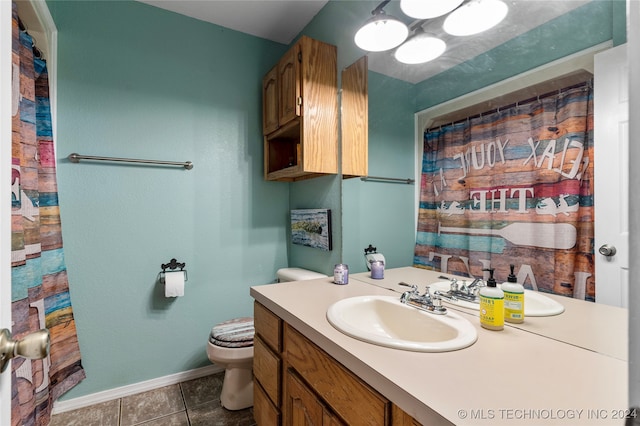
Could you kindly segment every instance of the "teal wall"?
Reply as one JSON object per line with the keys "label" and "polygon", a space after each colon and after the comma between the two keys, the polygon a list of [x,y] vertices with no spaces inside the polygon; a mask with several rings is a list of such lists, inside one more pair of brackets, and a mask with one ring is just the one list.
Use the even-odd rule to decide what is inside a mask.
{"label": "teal wall", "polygon": [[[252,313],[249,286],[271,282],[277,269],[289,265],[331,274],[334,263],[348,263],[352,273],[365,270],[362,250],[371,243],[386,255],[388,267],[408,266],[413,262],[415,185],[377,183],[331,176],[291,183],[263,181],[261,118],[261,79],[288,47],[131,1],[47,1],[58,29],[58,177],[64,242],[73,303],[87,379],[63,397],[68,399],[208,365],[204,347],[210,327],[221,320]],[[510,62],[498,55],[501,74],[488,76],[480,58],[420,84],[413,85],[369,72],[369,175],[412,178],[415,163],[414,112],[524,71],[554,58],[529,55]],[[331,0],[301,33],[338,46],[338,72],[366,53],[354,46],[353,34],[379,2]],[[589,5],[585,37],[556,39],[559,52],[576,51],[612,37],[617,45],[624,41],[624,8],[615,0]],[[334,250],[326,252],[290,244],[288,225],[290,208],[328,208],[332,210]],[[195,162],[194,170],[95,163],[70,164],[64,157],[71,153]],[[174,257],[186,263],[189,275],[184,298],[166,300],[155,280],[161,265]],[[513,43],[532,44],[532,37],[546,28],[523,36]],[[505,54],[505,45],[490,54]]]}
{"label": "teal wall", "polygon": [[[371,244],[384,254],[387,268],[408,266],[412,265],[415,242],[415,229],[414,210],[415,186],[402,183],[390,183],[370,181],[364,182],[357,178],[353,178],[343,181],[343,258],[350,267],[350,273],[367,271],[364,256],[364,248]],[[389,78],[374,72],[369,72],[369,176],[404,178],[414,178],[414,125],[412,95],[412,84]]]}
{"label": "teal wall", "polygon": [[[47,3],[58,28],[58,178],[65,253],[81,350],[87,378],[64,397],[71,398],[209,365],[204,349],[211,326],[223,320],[253,313],[249,286],[273,282],[276,269],[287,266],[287,225],[289,205],[289,185],[263,181],[261,79],[287,47],[132,1],[58,1]],[[193,170],[173,168],[82,162],[74,165],[64,158],[73,151],[81,154],[194,162]],[[184,297],[166,300],[156,280],[161,265],[173,258],[185,263],[189,274]]]}
{"label": "teal wall", "polygon": [[416,85],[415,90],[415,103],[416,111],[420,111],[454,98],[458,97],[593,46],[613,39],[615,32],[617,44],[625,41],[624,32],[625,25],[624,10],[619,7],[621,2],[617,0],[609,1],[595,0],[515,38],[479,56],[452,68]]}

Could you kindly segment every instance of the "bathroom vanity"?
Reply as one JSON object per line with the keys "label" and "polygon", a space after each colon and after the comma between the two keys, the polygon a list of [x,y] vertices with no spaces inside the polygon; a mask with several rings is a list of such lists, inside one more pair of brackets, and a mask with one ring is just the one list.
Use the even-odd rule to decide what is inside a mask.
{"label": "bathroom vanity", "polygon": [[523,324],[507,325],[503,331],[491,331],[480,328],[477,312],[447,304],[446,307],[467,318],[477,328],[478,340],[467,348],[448,352],[428,353],[393,349],[364,342],[341,333],[327,321],[326,312],[333,303],[346,298],[368,295],[400,295],[397,283],[403,281],[418,285],[422,291],[425,285],[440,281],[441,273],[415,268],[400,268],[385,271],[385,280],[372,280],[369,273],[353,274],[348,285],[334,285],[331,278],[251,287],[251,295],[255,298],[254,413],[258,425],[307,424],[305,418],[316,424],[442,425],[551,424],[607,425],[622,424],[627,406],[627,310],[551,295],[566,307],[561,315],[526,318]]}

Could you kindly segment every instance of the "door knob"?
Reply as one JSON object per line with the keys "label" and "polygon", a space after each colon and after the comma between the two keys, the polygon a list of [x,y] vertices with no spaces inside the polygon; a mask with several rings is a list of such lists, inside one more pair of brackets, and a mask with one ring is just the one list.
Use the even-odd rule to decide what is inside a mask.
{"label": "door knob", "polygon": [[44,358],[49,354],[50,344],[50,339],[49,330],[44,329],[28,334],[24,338],[17,340],[12,339],[11,332],[7,329],[0,329],[0,372],[4,372],[10,359],[19,356],[30,359],[40,359]]}
{"label": "door knob", "polygon": [[615,246],[604,244],[599,249],[599,253],[605,256],[610,257],[615,255],[616,254],[616,250]]}

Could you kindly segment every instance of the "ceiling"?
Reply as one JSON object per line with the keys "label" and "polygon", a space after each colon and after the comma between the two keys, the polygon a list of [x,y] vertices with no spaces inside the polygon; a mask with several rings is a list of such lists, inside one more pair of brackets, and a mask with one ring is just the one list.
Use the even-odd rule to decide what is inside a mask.
{"label": "ceiling", "polygon": [[[589,2],[590,0],[504,0],[509,6],[509,11],[505,19],[501,24],[482,34],[464,37],[456,37],[445,34],[441,27],[445,17],[436,18],[425,22],[422,26],[426,31],[438,36],[447,43],[447,50],[440,58],[422,65],[404,65],[394,59],[391,51],[368,54],[370,70],[412,83],[417,83],[476,56],[536,27]],[[290,44],[294,39],[325,5],[328,0],[138,0],[144,3],[255,36],[284,44]],[[400,11],[397,0],[384,7],[388,14],[394,15],[410,25],[414,23]],[[363,22],[371,15],[362,16]]]}
{"label": "ceiling", "polygon": [[291,43],[294,39],[324,6],[329,0],[138,0],[144,3],[224,27],[287,45]]}

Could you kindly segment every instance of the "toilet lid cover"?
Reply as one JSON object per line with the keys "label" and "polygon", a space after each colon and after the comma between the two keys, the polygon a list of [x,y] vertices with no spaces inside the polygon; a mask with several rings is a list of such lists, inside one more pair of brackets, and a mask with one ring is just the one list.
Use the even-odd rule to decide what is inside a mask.
{"label": "toilet lid cover", "polygon": [[212,328],[209,339],[212,344],[225,347],[244,347],[253,346],[253,340],[255,332],[253,318],[251,317],[243,317],[222,322]]}

